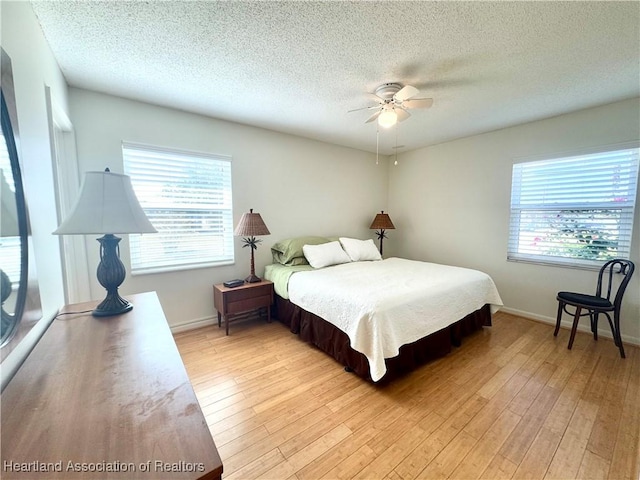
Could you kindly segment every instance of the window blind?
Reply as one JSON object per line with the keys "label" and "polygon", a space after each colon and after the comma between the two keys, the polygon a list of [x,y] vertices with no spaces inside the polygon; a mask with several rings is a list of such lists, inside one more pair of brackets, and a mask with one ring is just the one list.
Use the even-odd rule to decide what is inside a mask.
{"label": "window blind", "polygon": [[[0,265],[12,283],[12,288],[17,289],[20,280],[21,268],[21,244],[20,237],[9,232],[6,231],[0,232]],[[2,177],[0,180],[0,192],[3,203],[8,199],[14,198],[16,194],[13,174],[10,157],[6,145],[6,139],[0,130],[0,173]],[[17,223],[17,217],[16,202],[9,200],[6,206],[3,206],[3,214],[11,215]],[[17,226],[15,224],[8,228],[11,230],[16,230]],[[13,212],[4,212],[5,208],[13,209]]]}
{"label": "window blind", "polygon": [[232,212],[231,157],[190,152],[123,143],[124,171],[130,176],[134,190],[143,209],[158,232],[158,234],[130,234],[131,270],[133,274],[162,270],[185,269],[211,265],[232,263],[234,259]]}
{"label": "window blind", "polygon": [[508,259],[592,266],[597,266],[612,258],[629,258],[638,178],[638,147],[562,158],[514,164],[513,168]]}

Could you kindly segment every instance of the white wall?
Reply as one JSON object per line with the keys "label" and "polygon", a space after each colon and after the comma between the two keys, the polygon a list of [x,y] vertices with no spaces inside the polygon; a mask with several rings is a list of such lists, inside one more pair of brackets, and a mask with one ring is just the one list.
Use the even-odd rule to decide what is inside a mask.
{"label": "white wall", "polygon": [[2,46],[11,58],[12,62],[21,146],[24,185],[28,203],[43,305],[46,312],[56,311],[63,303],[63,286],[61,280],[61,265],[58,253],[58,238],[50,234],[56,227],[55,199],[45,87],[49,86],[58,104],[67,111],[67,85],[43,35],[29,2],[6,2],[2,1]]}
{"label": "white wall", "polygon": [[[393,240],[388,242],[389,253],[424,260],[481,269],[492,276],[507,307],[539,319],[554,322],[557,308],[556,293],[561,290],[594,292],[597,272],[582,270],[506,262],[512,165],[526,157],[564,153],[586,148],[639,140],[640,132],[640,102],[637,98],[450,142],[406,153],[399,157],[399,166],[389,168],[389,210],[397,229],[393,233]],[[623,305],[621,329],[624,340],[640,344],[640,208],[636,208],[631,259],[637,264],[637,270],[628,288]],[[599,325],[608,332],[606,319]]]}
{"label": "white wall", "polygon": [[[43,320],[32,330],[33,334],[40,333],[64,303],[64,293],[58,239],[50,233],[57,227],[52,164],[45,87],[50,87],[52,96],[63,110],[67,111],[67,87],[63,76],[41,32],[40,27],[29,3],[2,1],[0,5],[1,21],[1,44],[12,60],[12,66],[20,136],[20,150],[23,181],[29,209],[43,311]],[[17,356],[24,355],[25,349],[15,349],[3,363],[2,374],[3,380],[19,362]],[[35,340],[34,335],[29,334],[21,346]]]}
{"label": "white wall", "polygon": [[[262,275],[265,265],[271,262],[270,246],[278,240],[297,235],[347,235],[363,238],[375,238],[368,228],[376,212],[387,207],[387,159],[376,165],[373,154],[188,113],[79,89],[71,88],[70,93],[71,118],[75,126],[80,171],[101,170],[108,166],[115,172],[123,171],[121,141],[128,141],[232,156],[234,225],[251,208],[260,213],[271,233],[256,250],[256,274]],[[129,274],[120,290],[123,295],[151,290],[157,291],[169,322],[173,326],[210,319],[214,316],[212,285],[231,278],[243,278],[249,274],[250,253],[237,238],[235,244],[236,263],[230,266],[134,276]],[[93,237],[87,237],[90,270],[94,271],[98,263],[98,245]],[[104,297],[104,289],[92,277],[91,294],[94,300]],[[124,237],[121,251],[124,262],[129,272],[128,244]]]}

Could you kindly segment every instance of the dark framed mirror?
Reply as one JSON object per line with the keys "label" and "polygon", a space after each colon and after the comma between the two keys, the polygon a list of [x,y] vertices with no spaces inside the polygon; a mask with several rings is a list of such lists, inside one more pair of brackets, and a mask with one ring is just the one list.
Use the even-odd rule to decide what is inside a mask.
{"label": "dark framed mirror", "polygon": [[16,332],[24,311],[27,290],[28,256],[27,239],[28,235],[24,193],[22,186],[22,178],[15,140],[6,102],[4,90],[1,94],[1,109],[2,141],[0,145],[0,191],[1,197],[0,238],[0,279],[1,283],[0,294],[2,303],[0,333],[0,346],[4,346],[12,339]]}
{"label": "dark framed mirror", "polygon": [[20,154],[18,127],[11,62],[5,51],[1,48],[0,115],[1,122],[0,155],[0,283],[1,312],[0,335],[0,354],[3,361],[41,317],[40,296],[32,253],[33,249],[31,240],[27,205],[23,183]]}

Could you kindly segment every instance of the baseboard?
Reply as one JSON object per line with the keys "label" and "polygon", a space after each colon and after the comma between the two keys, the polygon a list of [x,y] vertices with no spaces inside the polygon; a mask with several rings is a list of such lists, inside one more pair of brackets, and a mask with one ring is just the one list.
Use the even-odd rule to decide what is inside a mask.
{"label": "baseboard", "polygon": [[207,326],[217,326],[217,317],[210,316],[202,318],[188,321],[178,324],[169,326],[172,333],[178,333],[187,331]]}
{"label": "baseboard", "polygon": [[[217,326],[217,316],[211,316],[193,320],[170,326],[171,333],[179,333],[207,326]],[[556,318],[549,317],[508,307],[501,307],[500,311],[525,318],[537,321],[555,326]],[[606,329],[602,328],[598,328],[598,335],[606,338],[613,339],[606,318],[599,323],[606,326]],[[640,339],[623,334],[621,336],[624,343],[640,346]],[[578,331],[591,334],[589,327],[585,321],[578,324]],[[561,327],[570,330],[572,325],[571,321],[564,318],[561,322]]]}
{"label": "baseboard", "polygon": [[[556,319],[551,317],[541,315],[507,307],[502,307],[500,311],[522,317],[537,321],[555,326]],[[612,339],[612,335],[606,319],[601,317],[599,322],[598,335],[607,338]],[[626,335],[621,333],[623,343],[640,346],[640,339]],[[578,331],[579,331],[591,334],[590,328],[586,316],[578,325]],[[570,330],[572,326],[572,321],[568,320],[568,316],[561,321],[561,327]],[[599,328],[604,325],[607,328]]]}

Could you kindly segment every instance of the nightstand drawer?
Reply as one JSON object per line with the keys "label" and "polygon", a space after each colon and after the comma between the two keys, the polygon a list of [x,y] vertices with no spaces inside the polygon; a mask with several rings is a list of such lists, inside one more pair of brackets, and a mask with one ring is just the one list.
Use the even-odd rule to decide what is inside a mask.
{"label": "nightstand drawer", "polygon": [[250,288],[243,287],[239,287],[236,289],[229,290],[225,292],[225,302],[230,303],[247,299],[251,299],[255,297],[262,296],[271,296],[272,285],[268,284]]}
{"label": "nightstand drawer", "polygon": [[229,301],[227,304],[226,313],[233,314],[264,307],[270,306],[272,302],[271,295],[265,295],[258,297],[246,298],[241,300],[233,301]]}

